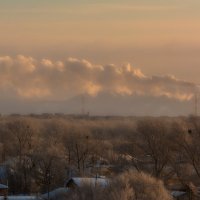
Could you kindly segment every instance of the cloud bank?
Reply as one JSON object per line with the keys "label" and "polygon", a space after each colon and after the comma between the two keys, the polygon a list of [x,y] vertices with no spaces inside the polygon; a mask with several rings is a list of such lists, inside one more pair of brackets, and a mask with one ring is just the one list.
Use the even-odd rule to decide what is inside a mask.
{"label": "cloud bank", "polygon": [[19,98],[27,100],[51,100],[62,101],[73,97],[74,96],[82,94],[87,94],[91,96],[96,96],[102,92],[108,92],[114,95],[131,96],[137,95],[138,96],[149,96],[160,97],[164,96],[171,99],[175,99],[181,101],[188,101],[192,99],[197,87],[197,86],[193,83],[178,79],[173,76],[156,76],[148,77],[139,69],[134,68],[131,64],[125,64],[121,66],[117,66],[113,64],[105,65],[96,65],[86,60],[81,60],[74,58],[69,58],[64,61],[54,61],[45,58],[40,60],[22,55],[15,56],[17,57],[5,56],[0,57],[0,91],[3,96],[9,98]]}

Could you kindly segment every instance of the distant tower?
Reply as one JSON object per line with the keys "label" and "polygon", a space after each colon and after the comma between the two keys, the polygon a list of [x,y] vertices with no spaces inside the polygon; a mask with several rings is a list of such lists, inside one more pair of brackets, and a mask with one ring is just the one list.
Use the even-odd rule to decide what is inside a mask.
{"label": "distant tower", "polygon": [[82,94],[81,99],[81,114],[84,115],[85,115],[85,98],[84,94]]}
{"label": "distant tower", "polygon": [[196,91],[194,98],[194,102],[195,100],[194,105],[195,103],[195,109],[194,107],[195,111],[195,116],[198,116],[198,93]]}

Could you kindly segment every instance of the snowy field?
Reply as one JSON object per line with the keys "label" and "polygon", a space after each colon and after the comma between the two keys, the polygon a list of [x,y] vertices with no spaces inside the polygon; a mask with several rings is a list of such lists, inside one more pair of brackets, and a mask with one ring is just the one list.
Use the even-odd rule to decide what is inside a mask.
{"label": "snowy field", "polygon": [[[38,200],[40,199],[34,196],[8,196],[7,200]],[[2,196],[0,196],[0,200],[4,200],[4,197]]]}

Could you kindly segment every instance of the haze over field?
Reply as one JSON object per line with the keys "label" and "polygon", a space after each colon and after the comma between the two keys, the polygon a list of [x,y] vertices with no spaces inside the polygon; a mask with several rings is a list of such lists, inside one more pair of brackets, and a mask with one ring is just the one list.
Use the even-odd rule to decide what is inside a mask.
{"label": "haze over field", "polygon": [[171,0],[167,1],[153,0],[126,0],[122,2],[117,0],[103,1],[98,0],[92,1],[86,0],[82,1],[44,0],[40,1],[10,0],[0,0],[0,23],[1,27],[0,42],[0,112],[5,113],[55,112],[74,113],[81,113],[82,98],[84,98],[85,110],[94,115],[186,115],[194,113],[194,94],[198,93],[200,66],[199,50],[200,39],[199,10],[200,2],[196,0]]}

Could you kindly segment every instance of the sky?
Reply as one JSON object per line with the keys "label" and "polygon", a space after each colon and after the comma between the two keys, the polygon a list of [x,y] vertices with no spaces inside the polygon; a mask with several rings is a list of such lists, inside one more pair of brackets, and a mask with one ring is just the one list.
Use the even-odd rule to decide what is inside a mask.
{"label": "sky", "polygon": [[[62,101],[83,93],[93,96],[106,91],[123,95],[149,95],[155,97],[166,97],[181,101],[192,101],[194,91],[200,82],[199,76],[200,72],[200,0],[194,0],[92,0],[5,0],[0,0],[0,61],[1,81],[0,90],[3,91],[2,99],[17,98],[27,102],[35,100],[45,101],[49,100],[56,101]],[[73,80],[78,84],[71,84]],[[163,85],[159,86],[160,80]]]}

